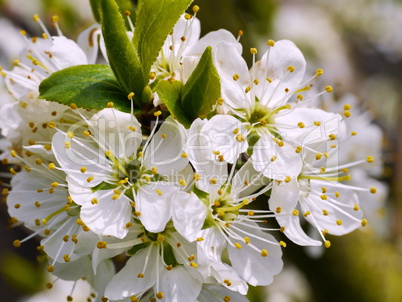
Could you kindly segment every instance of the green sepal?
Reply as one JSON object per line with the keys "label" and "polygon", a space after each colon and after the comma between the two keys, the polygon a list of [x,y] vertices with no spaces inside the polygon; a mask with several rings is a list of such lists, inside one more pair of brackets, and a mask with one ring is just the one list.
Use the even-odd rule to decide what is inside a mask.
{"label": "green sepal", "polygon": [[248,135],[247,137],[248,147],[246,152],[248,156],[251,156],[253,153],[254,146],[260,138],[260,135],[254,130],[252,130]]}
{"label": "green sepal", "polygon": [[181,104],[184,112],[188,120],[192,121],[199,117],[202,118],[206,117],[212,110],[218,99],[221,95],[221,89],[220,78],[213,62],[212,49],[211,47],[207,47],[204,52],[199,62],[184,86],[182,92]]}
{"label": "green sepal", "polygon": [[177,119],[185,128],[189,128],[192,121],[187,118],[181,106],[180,98],[183,85],[180,81],[174,80],[175,81],[160,80],[155,90],[158,94],[159,97],[166,106],[173,117]]}
{"label": "green sepal", "polygon": [[126,96],[132,92],[134,92],[134,102],[137,107],[141,107],[141,95],[145,87],[148,83],[148,73],[145,77],[140,60],[127,34],[124,20],[115,1],[111,0],[100,0],[101,2],[100,8],[101,16],[101,26],[110,65]]}
{"label": "green sepal", "polygon": [[139,244],[135,245],[130,249],[127,251],[127,255],[132,256],[136,254],[136,253],[142,249],[146,248],[147,247],[153,242],[150,241],[146,241],[146,242]]}
{"label": "green sepal", "polygon": [[177,266],[178,263],[174,255],[173,249],[171,245],[166,243],[165,243],[163,247],[163,256],[165,264],[169,266],[170,264],[173,267]]}
{"label": "green sepal", "polygon": [[101,18],[100,14],[99,9],[100,0],[90,0],[90,3],[92,11],[95,21],[99,23],[101,22]]}
{"label": "green sepal", "polygon": [[108,102],[113,102],[116,109],[126,112],[130,112],[130,104],[127,100],[127,96],[122,91],[119,84],[116,80],[109,66],[101,65],[78,65],[63,69],[52,74],[46,79],[42,81],[39,87],[40,94],[39,98],[60,103],[66,105],[75,104],[80,108],[100,110],[106,108]]}
{"label": "green sepal", "polygon": [[[195,185],[194,185],[192,189],[193,193],[200,199],[207,208],[209,208],[210,204],[210,195],[206,192],[200,189]],[[215,223],[214,224],[214,219],[211,212],[209,210],[206,218],[202,227],[202,229],[206,229],[212,227]]]}
{"label": "green sepal", "polygon": [[180,17],[189,6],[193,0],[140,0],[138,4],[134,36],[133,43],[142,63],[144,74],[148,79],[149,74],[152,65],[155,61],[168,35]]}

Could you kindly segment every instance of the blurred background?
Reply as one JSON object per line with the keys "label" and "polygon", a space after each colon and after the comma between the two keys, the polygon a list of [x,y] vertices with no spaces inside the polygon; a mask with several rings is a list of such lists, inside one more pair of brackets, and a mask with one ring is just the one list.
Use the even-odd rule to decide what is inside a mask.
{"label": "blurred background", "polygon": [[[244,31],[241,41],[244,47],[244,56],[251,65],[250,47],[257,47],[261,54],[265,52],[267,39],[291,39],[301,49],[312,72],[318,68],[323,68],[325,72],[318,85],[333,85],[335,93],[321,100],[320,106],[332,109],[348,100],[354,104],[357,116],[364,116],[359,143],[351,147],[355,154],[368,150],[376,152],[377,164],[374,168],[365,170],[362,182],[373,183],[380,189],[371,212],[368,227],[339,238],[331,236],[332,247],[324,251],[303,248],[289,243],[284,251],[285,269],[268,288],[251,288],[249,296],[252,302],[356,301],[361,302],[389,302],[402,301],[402,158],[397,156],[402,153],[401,95],[402,85],[402,0],[396,0],[227,0],[200,0],[193,2],[201,7],[197,17],[201,20],[202,34],[222,28],[227,29],[237,36],[239,29]],[[51,16],[57,15],[61,18],[59,24],[65,36],[75,40],[80,32],[94,22],[88,0],[0,0],[0,65],[9,70],[25,43],[18,31],[23,28],[30,36],[41,35],[41,29],[31,18],[36,12],[51,30]],[[2,301],[10,302],[21,301],[43,290],[47,277],[44,272],[44,264],[37,257],[36,247],[39,241],[31,240],[21,248],[16,248],[11,244],[15,239],[25,237],[29,232],[22,228],[8,229],[8,217],[6,204],[1,202],[0,233],[0,296]],[[1,83],[0,104],[10,101],[10,97]],[[3,166],[0,175],[5,184],[8,179]],[[41,298],[34,301],[48,301]]]}

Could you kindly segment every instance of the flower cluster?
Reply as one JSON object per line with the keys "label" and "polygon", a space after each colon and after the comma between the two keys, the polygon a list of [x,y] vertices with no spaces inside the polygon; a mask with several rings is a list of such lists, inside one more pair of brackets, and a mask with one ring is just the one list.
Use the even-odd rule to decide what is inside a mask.
{"label": "flower cluster", "polygon": [[[34,233],[13,243],[17,247],[38,234],[42,239],[38,249],[47,255],[49,262],[48,271],[65,280],[87,279],[94,290],[91,301],[245,301],[249,285],[266,287],[283,268],[282,253],[288,239],[298,245],[331,247],[326,235],[344,235],[366,224],[358,197],[364,194],[376,193],[376,188],[350,184],[349,168],[375,161],[370,155],[351,162],[342,156],[343,147],[352,143],[357,133],[344,122],[350,117],[351,104],[344,104],[341,114],[324,111],[314,105],[321,95],[333,91],[329,85],[321,92],[313,92],[312,81],[324,73],[320,68],[310,77],[306,76],[306,62],[300,50],[290,41],[268,41],[265,52],[257,62],[257,49],[252,48],[253,64],[250,70],[242,57],[241,32],[237,38],[224,29],[200,37],[200,22],[196,17],[199,7],[193,6],[194,15],[181,14],[191,1],[176,1],[184,4],[165,8],[179,19],[173,28],[152,32],[153,21],[158,27],[165,27],[165,15],[152,7],[154,1],[142,1],[134,28],[129,11],[125,13],[127,29],[115,1],[103,0],[98,6],[102,21],[83,32],[76,43],[63,36],[54,17],[53,21],[59,35],[52,37],[37,15],[33,19],[43,27],[43,37],[28,38],[23,31],[27,46],[12,70],[2,70],[7,86],[16,101],[1,107],[3,135],[10,141],[10,148],[2,154],[4,164],[13,163],[11,189],[2,192],[7,199],[11,226],[22,224]],[[95,65],[99,44],[108,65]],[[112,259],[123,259],[123,268],[116,272]],[[309,224],[314,232],[304,231]]]}

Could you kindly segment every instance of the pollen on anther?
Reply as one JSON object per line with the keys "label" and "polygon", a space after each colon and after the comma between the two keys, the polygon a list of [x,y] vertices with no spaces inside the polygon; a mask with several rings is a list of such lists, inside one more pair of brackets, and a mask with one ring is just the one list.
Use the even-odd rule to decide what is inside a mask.
{"label": "pollen on anther", "polygon": [[377,191],[376,187],[371,187],[370,189],[370,193],[373,194],[375,194]]}
{"label": "pollen on anther", "polygon": [[367,156],[366,160],[369,164],[370,163],[374,162],[374,157],[372,156]]}
{"label": "pollen on anther", "polygon": [[333,90],[332,86],[326,86],[325,89],[326,92],[329,93],[333,91]]}
{"label": "pollen on anther", "polygon": [[275,45],[275,41],[271,39],[270,38],[267,42],[267,44],[268,46],[273,47]]}
{"label": "pollen on anther", "polygon": [[330,248],[331,244],[332,243],[328,240],[325,241],[325,246],[326,248]]}
{"label": "pollen on anther", "polygon": [[112,102],[108,102],[106,106],[106,108],[113,108],[114,107],[114,103]]}
{"label": "pollen on anther", "polygon": [[267,257],[268,255],[268,251],[266,249],[262,249],[264,250],[261,250],[261,256],[263,257]]}

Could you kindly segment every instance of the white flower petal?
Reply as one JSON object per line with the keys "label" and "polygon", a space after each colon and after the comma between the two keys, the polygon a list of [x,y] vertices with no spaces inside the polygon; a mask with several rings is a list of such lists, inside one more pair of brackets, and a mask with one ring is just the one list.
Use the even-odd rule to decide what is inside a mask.
{"label": "white flower petal", "polygon": [[[269,49],[263,56],[261,61],[257,62],[253,67],[256,77],[260,82],[266,84],[254,86],[256,90],[256,94],[260,99],[262,105],[273,107],[284,105],[293,93],[298,89],[304,77],[306,68],[306,62],[303,55],[294,43],[288,40],[282,40],[276,42],[274,46]],[[289,73],[288,69],[289,66],[294,67],[294,71]],[[267,77],[271,79],[271,84],[266,81]],[[267,87],[264,96],[262,92],[265,87]],[[286,87],[290,92],[285,92]]]}
{"label": "white flower petal", "polygon": [[100,25],[96,23],[95,23],[80,33],[77,39],[77,43],[84,52],[86,55],[88,60],[88,64],[95,64],[97,59],[99,48],[99,37],[101,34]]}
{"label": "white flower petal", "polygon": [[[238,272],[240,276],[250,284],[254,286],[261,285],[269,285],[273,280],[273,276],[279,273],[283,269],[282,253],[281,246],[265,242],[265,240],[276,242],[276,239],[271,235],[250,227],[242,226],[238,226],[239,228],[244,230],[248,234],[258,236],[258,238],[250,237],[250,244],[252,244],[261,250],[265,249],[269,254],[265,257],[261,256],[261,254],[243,242],[241,243],[242,247],[239,249],[230,245],[228,247],[229,257],[233,268]],[[230,238],[234,243],[239,241],[234,238]],[[250,226],[256,226],[258,225],[250,222]]]}
{"label": "white flower petal", "polygon": [[237,292],[235,292],[223,286],[214,284],[203,284],[203,287],[199,296],[197,300],[197,302],[222,302],[225,297],[228,296],[230,297],[230,301],[235,302],[247,302],[249,301],[246,296],[242,295]]}
{"label": "white flower petal", "polygon": [[164,122],[160,128],[152,138],[148,146],[144,151],[144,166],[148,168],[154,167],[158,167],[158,173],[164,175],[170,175],[183,170],[188,163],[186,158],[182,157],[184,145],[186,141],[186,134],[183,127],[177,122],[173,118],[169,117]]}
{"label": "white flower petal", "polygon": [[114,156],[118,158],[129,158],[136,155],[138,149],[141,144],[142,140],[141,126],[137,119],[130,114],[122,112],[112,108],[108,108],[102,110],[91,118],[90,123],[90,129],[97,141],[107,149],[112,151]]}
{"label": "white flower petal", "polygon": [[286,176],[295,177],[299,175],[302,169],[302,160],[300,154],[296,153],[295,148],[285,141],[282,147],[275,143],[272,135],[268,134],[261,137],[254,146],[253,153],[251,157],[254,168],[259,172],[263,171],[263,175],[269,178],[277,180],[283,180]]}
{"label": "white flower petal", "polygon": [[158,183],[152,183],[148,185],[144,185],[140,187],[135,198],[136,206],[136,211],[140,212],[139,218],[146,229],[150,232],[156,233],[164,230],[167,222],[171,219],[171,202],[174,193],[176,193],[179,189],[159,181]]}
{"label": "white flower petal", "polygon": [[[248,108],[251,105],[248,100],[248,97],[245,93],[246,87],[251,85],[251,80],[246,62],[233,44],[226,42],[221,42],[216,46],[215,65],[221,78],[222,96],[225,102],[233,108],[238,109]],[[233,78],[234,75],[238,75],[239,78],[236,82]]]}
{"label": "white flower petal", "polygon": [[207,208],[202,202],[195,194],[191,192],[190,194],[182,191],[179,191],[173,195],[172,206],[172,217],[174,224],[174,226],[179,233],[190,242],[194,241],[197,237],[198,232],[200,231],[203,225],[208,212]]}
{"label": "white flower petal", "polygon": [[[149,247],[142,249],[129,259],[123,269],[114,276],[106,288],[105,292],[105,296],[112,300],[118,300],[135,295],[139,294],[153,286],[156,282],[157,270],[163,269],[164,266],[160,263],[160,258],[158,254],[159,249],[152,244]],[[143,279],[138,277],[140,273],[144,275]]]}
{"label": "white flower petal", "polygon": [[215,160],[218,156],[212,152],[219,152],[219,155],[223,156],[223,160],[229,163],[234,163],[238,159],[239,155],[247,149],[246,131],[247,131],[242,123],[232,116],[228,115],[215,115],[202,127],[201,132],[205,139],[209,140],[210,150],[203,150],[205,156],[211,160]]}
{"label": "white flower petal", "polygon": [[81,209],[81,219],[92,231],[100,235],[107,235],[114,236],[118,238],[124,238],[127,234],[128,230],[125,224],[131,221],[131,216],[132,208],[130,204],[131,200],[127,197],[123,195],[116,199],[113,199],[114,194],[113,190],[98,190],[90,197],[97,199],[97,203],[94,204],[90,203],[85,204]]}
{"label": "white flower petal", "polygon": [[67,38],[63,36],[52,36],[53,41],[53,45],[50,49],[50,53],[53,55],[53,59],[57,66],[59,70],[75,65],[81,65],[88,64],[87,56],[83,51],[74,41]]}
{"label": "white flower petal", "polygon": [[189,273],[187,269],[182,266],[178,265],[171,270],[163,270],[160,279],[160,286],[159,290],[164,294],[164,298],[160,301],[164,301],[168,302],[172,301],[179,302],[184,302],[195,301],[198,296],[200,292],[202,287],[202,283],[192,277]]}

